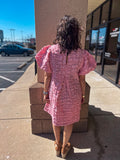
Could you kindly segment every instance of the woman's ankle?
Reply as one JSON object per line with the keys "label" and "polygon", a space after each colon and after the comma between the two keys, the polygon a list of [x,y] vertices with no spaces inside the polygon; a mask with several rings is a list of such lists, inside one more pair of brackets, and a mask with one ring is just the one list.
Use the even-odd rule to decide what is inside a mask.
{"label": "woman's ankle", "polygon": [[57,141],[58,140],[55,140],[56,144],[61,145],[62,145],[62,144],[61,140]]}
{"label": "woman's ankle", "polygon": [[65,143],[63,143],[62,146],[63,148],[69,143],[67,142]]}

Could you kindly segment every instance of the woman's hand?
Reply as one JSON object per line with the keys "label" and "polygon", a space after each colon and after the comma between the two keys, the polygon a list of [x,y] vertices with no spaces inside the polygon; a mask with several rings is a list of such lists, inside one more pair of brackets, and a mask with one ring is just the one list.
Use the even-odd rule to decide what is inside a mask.
{"label": "woman's hand", "polygon": [[80,75],[79,78],[80,83],[82,92],[82,96],[81,103],[83,104],[85,101],[85,92],[86,84],[85,79],[85,75]]}
{"label": "woman's hand", "polygon": [[49,96],[49,90],[51,79],[51,75],[53,74],[45,72],[44,73],[44,92],[48,92],[48,94],[44,94],[43,99],[45,102],[50,103]]}
{"label": "woman's hand", "polygon": [[49,96],[50,95],[44,95],[43,99],[46,103],[50,103]]}

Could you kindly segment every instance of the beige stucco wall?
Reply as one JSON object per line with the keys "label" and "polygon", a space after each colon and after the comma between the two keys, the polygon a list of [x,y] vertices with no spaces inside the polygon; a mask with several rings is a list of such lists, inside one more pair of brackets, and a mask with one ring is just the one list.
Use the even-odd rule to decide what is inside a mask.
{"label": "beige stucco wall", "polygon": [[[35,18],[36,36],[36,43],[37,51],[43,46],[47,44],[52,44],[53,40],[55,39],[56,31],[56,27],[59,22],[59,21],[65,14],[69,14],[76,17],[80,21],[82,22],[82,25],[84,28],[85,31],[86,19],[86,17],[88,5],[88,0],[50,0],[35,0]],[[82,39],[82,43],[84,48],[84,33]]]}
{"label": "beige stucco wall", "polygon": [[90,13],[95,9],[101,4],[107,0],[88,0],[88,15]]}
{"label": "beige stucco wall", "polygon": [[[37,53],[44,45],[51,44],[52,44],[53,40],[54,40],[56,35],[56,31],[57,25],[62,17],[66,14],[71,15],[77,18],[82,25],[83,30],[82,35],[81,42],[82,40],[82,48],[84,48],[85,42],[86,21],[87,15],[88,4],[88,0],[34,0],[35,4],[35,20],[36,38],[36,47]],[[38,67],[38,82],[43,82],[43,73]]]}

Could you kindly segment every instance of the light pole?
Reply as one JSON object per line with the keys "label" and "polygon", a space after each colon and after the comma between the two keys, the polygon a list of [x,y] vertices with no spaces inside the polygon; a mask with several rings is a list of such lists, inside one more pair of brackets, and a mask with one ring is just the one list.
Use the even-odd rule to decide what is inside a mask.
{"label": "light pole", "polygon": [[11,33],[11,41],[15,41],[15,29],[9,29]]}
{"label": "light pole", "polygon": [[22,42],[23,44],[23,31],[21,31],[21,36]]}
{"label": "light pole", "polygon": [[13,33],[14,41],[15,43],[15,29],[13,29]]}

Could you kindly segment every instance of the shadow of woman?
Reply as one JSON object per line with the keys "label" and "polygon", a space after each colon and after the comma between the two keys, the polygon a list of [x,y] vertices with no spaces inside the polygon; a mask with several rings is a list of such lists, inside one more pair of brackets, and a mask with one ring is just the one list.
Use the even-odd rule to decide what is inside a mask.
{"label": "shadow of woman", "polygon": [[[89,105],[89,109],[88,128],[88,132],[78,133],[72,133],[70,140],[70,141],[73,146],[73,147],[70,152],[66,158],[66,159],[71,160],[80,160],[101,160],[103,157],[105,160],[107,159],[114,160],[120,157],[120,135],[119,137],[120,129],[120,118],[116,116],[111,112],[104,111],[99,108],[95,107],[96,106]],[[54,141],[54,135],[52,134],[36,134],[38,135],[49,139]],[[62,138],[62,133],[61,135],[61,140]]]}

